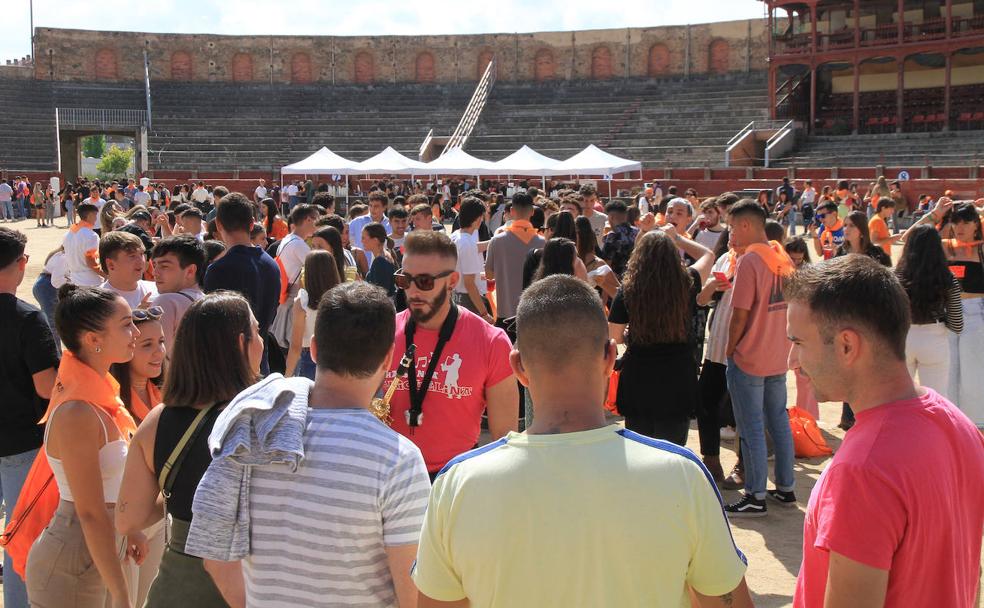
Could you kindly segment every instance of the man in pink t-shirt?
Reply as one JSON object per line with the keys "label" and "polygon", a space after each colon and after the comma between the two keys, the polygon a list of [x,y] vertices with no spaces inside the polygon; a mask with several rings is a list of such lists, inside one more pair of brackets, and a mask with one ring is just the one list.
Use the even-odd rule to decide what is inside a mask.
{"label": "man in pink t-shirt", "polygon": [[[460,276],[456,271],[457,248],[446,233],[434,231],[417,231],[409,234],[405,240],[403,268],[395,277],[397,286],[405,290],[408,309],[397,315],[393,358],[382,389],[388,389],[408,345],[408,324],[412,327],[412,342],[416,347],[414,370],[400,381],[390,403],[393,429],[411,439],[420,449],[432,478],[454,457],[475,447],[480,435],[482,414],[487,410],[490,433],[495,440],[518,428],[518,388],[509,363],[512,346],[505,332],[465,309],[452,305],[451,296]],[[446,341],[441,339],[445,331],[451,331]]]}
{"label": "man in pink t-shirt", "polygon": [[[729,323],[726,378],[740,438],[742,461],[744,465],[744,493],[738,501],[724,506],[729,517],[761,517],[767,514],[766,497],[773,498],[778,505],[789,507],[796,505],[793,443],[786,407],[786,360],[789,346],[785,336],[786,306],[782,293],[783,277],[794,268],[782,246],[770,244],[765,233],[767,214],[754,200],[746,199],[731,207],[729,218],[732,242],[736,249],[747,249],[736,264],[732,296],[732,317]],[[775,490],[767,490],[768,466],[765,433],[766,427],[773,440],[775,451]]]}
{"label": "man in pink t-shirt", "polygon": [[971,421],[951,403],[932,390],[915,386],[906,366],[905,343],[910,323],[909,301],[894,274],[867,256],[845,256],[801,269],[786,285],[789,339],[793,342],[788,365],[808,377],[820,401],[849,401],[856,414],[856,423],[812,490],[804,526],[803,560],[796,587],[794,606],[803,608],[851,606],[976,607],[984,516],[984,438]]}

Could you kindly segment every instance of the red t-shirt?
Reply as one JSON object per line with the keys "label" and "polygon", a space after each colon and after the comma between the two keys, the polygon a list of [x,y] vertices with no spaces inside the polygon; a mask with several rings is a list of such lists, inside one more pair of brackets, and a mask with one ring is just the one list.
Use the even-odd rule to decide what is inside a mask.
{"label": "red t-shirt", "polygon": [[[458,307],[458,318],[453,334],[442,350],[441,361],[436,366],[423,406],[423,423],[411,432],[404,416],[410,405],[407,378],[402,379],[390,403],[393,429],[410,439],[422,452],[429,472],[439,471],[450,459],[473,448],[479,439],[482,415],[486,406],[485,390],[513,375],[508,359],[512,346],[504,331],[489,324],[469,311]],[[418,386],[424,376],[438,339],[439,332],[426,330],[418,325],[415,335]],[[403,311],[397,315],[394,354],[383,387],[384,391],[389,387],[406,348],[405,329],[410,311]]]}
{"label": "red t-shirt", "polygon": [[823,607],[830,550],[877,569],[890,570],[885,606],[973,606],[979,576],[982,534],[984,530],[984,437],[964,414],[934,391],[924,388],[926,394],[919,398],[885,404],[856,414],[856,422],[811,493],[804,525],[803,560],[797,582],[794,605],[799,608]]}

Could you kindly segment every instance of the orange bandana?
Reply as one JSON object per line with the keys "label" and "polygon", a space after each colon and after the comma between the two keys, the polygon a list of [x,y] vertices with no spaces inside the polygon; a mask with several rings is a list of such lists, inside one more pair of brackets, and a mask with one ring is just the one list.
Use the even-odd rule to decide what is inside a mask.
{"label": "orange bandana", "polygon": [[506,231],[515,235],[525,244],[529,244],[532,240],[538,234],[536,230],[529,221],[523,220],[514,220],[506,229]]}
{"label": "orange bandana", "polygon": [[70,232],[75,233],[82,229],[82,228],[86,228],[93,229],[94,225],[88,221],[80,221],[70,227]]}
{"label": "orange bandana", "polygon": [[103,409],[113,420],[124,439],[128,439],[136,432],[136,425],[132,417],[118,397],[119,385],[113,377],[108,373],[101,377],[90,367],[75,356],[71,351],[65,350],[60,363],[52,396],[47,410],[40,423],[46,422],[57,407],[68,401],[83,401]]}
{"label": "orange bandana", "polygon": [[984,241],[976,240],[964,243],[954,238],[947,239],[941,239],[944,246],[949,248],[954,251],[966,250],[970,251],[984,244]]}
{"label": "orange bandana", "polygon": [[774,241],[770,241],[768,244],[756,243],[749,245],[746,249],[746,253],[753,253],[759,256],[765,263],[771,272],[776,275],[785,277],[790,275],[794,272],[795,267],[791,259],[780,242]]}
{"label": "orange bandana", "polygon": [[153,382],[148,381],[146,389],[148,394],[149,404],[143,402],[136,390],[131,390],[131,409],[134,416],[141,421],[144,420],[151,410],[162,402],[160,390]]}

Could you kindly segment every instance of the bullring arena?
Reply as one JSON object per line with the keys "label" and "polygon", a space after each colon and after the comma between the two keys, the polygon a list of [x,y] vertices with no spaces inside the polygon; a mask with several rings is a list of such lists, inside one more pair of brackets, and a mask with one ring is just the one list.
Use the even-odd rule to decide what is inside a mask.
{"label": "bullring arena", "polygon": [[[642,170],[614,175],[566,175],[561,180],[597,182],[601,197],[632,201],[647,184],[696,190],[700,197],[777,188],[783,178],[821,188],[847,179],[864,190],[881,175],[897,181],[911,210],[921,194],[979,200],[984,191],[984,3],[969,0],[769,1],[762,4],[766,18],[692,25],[509,34],[420,36],[260,36],[163,34],[35,28],[33,55],[0,66],[0,180],[25,175],[31,180],[73,182],[81,173],[81,138],[96,133],[134,138],[136,176],[167,186],[201,182],[251,194],[259,179],[280,184],[282,168],[325,146],[344,158],[360,162],[389,146],[412,159],[429,160],[468,121],[460,147],[477,158],[496,162],[524,145],[555,159],[567,159],[589,144],[642,164]],[[735,542],[748,557],[748,583],[757,606],[789,606],[800,565],[803,519],[810,491],[830,459],[796,459],[795,472],[799,501],[795,509],[775,509],[766,520],[732,520]],[[48,253],[60,245],[68,227],[62,215],[52,229],[36,228],[32,219],[11,225],[29,235],[27,277],[37,277]],[[841,403],[823,403],[819,425],[829,446],[836,451],[846,432],[837,427]],[[333,180],[337,193],[354,200],[373,182],[398,176],[376,173]],[[734,444],[725,441],[721,458],[726,472],[735,464]],[[539,185],[540,177],[483,176],[480,178]],[[17,297],[33,302],[30,281],[24,280]],[[790,372],[787,383],[790,404],[795,403],[796,383]],[[692,425],[687,446],[698,452],[697,429]]]}

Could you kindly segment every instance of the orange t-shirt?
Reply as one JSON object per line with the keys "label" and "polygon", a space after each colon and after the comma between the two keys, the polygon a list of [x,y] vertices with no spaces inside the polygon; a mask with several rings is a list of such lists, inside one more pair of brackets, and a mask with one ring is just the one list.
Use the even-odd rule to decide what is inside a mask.
{"label": "orange t-shirt", "polygon": [[[869,230],[871,239],[873,242],[890,237],[890,232],[886,222],[880,215],[874,215],[869,222]],[[891,243],[890,242],[879,245],[890,257],[891,254]]]}
{"label": "orange t-shirt", "polygon": [[270,236],[275,240],[281,240],[287,236],[289,232],[288,224],[282,219],[278,218],[274,220]]}

